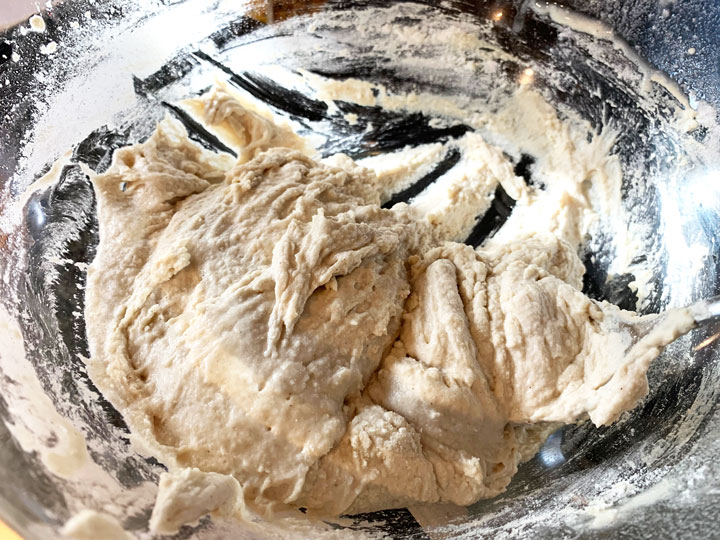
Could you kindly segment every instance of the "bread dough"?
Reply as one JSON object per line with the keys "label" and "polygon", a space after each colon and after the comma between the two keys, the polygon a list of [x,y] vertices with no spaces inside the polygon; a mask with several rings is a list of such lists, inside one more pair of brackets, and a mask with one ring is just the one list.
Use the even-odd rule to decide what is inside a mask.
{"label": "bread dough", "polygon": [[[241,485],[244,504],[258,512],[297,506],[322,514],[351,513],[421,503],[448,502],[463,506],[504,491],[519,463],[533,455],[551,428],[589,416],[597,426],[612,422],[647,392],[645,369],[664,344],[693,323],[683,316],[660,338],[629,350],[628,334],[618,331],[617,320],[635,320],[610,304],[592,301],[580,292],[584,268],[573,247],[552,233],[525,234],[479,250],[449,240],[450,206],[435,214],[403,204],[382,210],[380,196],[388,187],[371,172],[342,156],[321,164],[296,135],[258,112],[249,111],[224,92],[218,90],[193,105],[216,130],[235,133],[227,138],[243,149],[237,162],[191,143],[180,124],[165,119],[147,142],[117,151],[108,173],[95,177],[101,242],[89,271],[86,305],[91,377],[156,456],[172,470],[187,468],[233,476]],[[514,188],[519,199],[524,188],[498,150],[481,142],[479,156],[494,160],[478,178],[477,189],[493,190],[498,182]],[[459,204],[484,204],[481,194],[453,199]]]}
{"label": "bread dough", "polygon": [[86,509],[79,512],[66,522],[61,531],[62,538],[69,540],[95,540],[99,539],[108,540],[134,540],[133,536],[125,531],[120,523],[113,517],[107,514],[92,510]]}
{"label": "bread dough", "polygon": [[208,514],[224,517],[232,516],[238,509],[242,492],[238,481],[232,476],[214,473],[207,473],[194,468],[186,468],[162,474],[159,482],[157,499],[150,519],[149,528],[153,533],[166,534],[176,534],[182,525],[195,523]]}

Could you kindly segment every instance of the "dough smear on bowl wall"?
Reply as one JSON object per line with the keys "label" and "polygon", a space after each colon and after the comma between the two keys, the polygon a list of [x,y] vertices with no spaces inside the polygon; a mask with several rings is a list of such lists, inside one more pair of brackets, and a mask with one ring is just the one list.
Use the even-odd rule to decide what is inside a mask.
{"label": "dough smear on bowl wall", "polygon": [[[190,140],[181,124],[166,118],[146,142],[118,150],[108,171],[92,179],[98,199],[100,245],[89,271],[86,301],[91,377],[153,454],[170,468],[167,484],[187,470],[196,470],[201,485],[207,473],[233,476],[240,485],[201,507],[196,518],[229,502],[262,514],[300,506],[319,515],[335,515],[440,502],[468,505],[503,492],[521,462],[532,457],[552,429],[588,416],[597,425],[609,424],[647,393],[646,369],[662,346],[693,326],[692,317],[683,318],[651,349],[627,352],[627,338],[604,325],[606,317],[633,317],[610,304],[592,301],[580,291],[584,269],[574,247],[554,231],[523,232],[477,248],[452,241],[457,228],[466,230],[471,223],[456,223],[468,200],[451,196],[440,214],[402,203],[382,209],[380,195],[384,187],[376,174],[340,154],[322,162],[307,143],[265,115],[249,109],[222,87],[189,103],[206,111],[206,120],[239,149],[237,160],[205,150]],[[500,163],[498,176],[484,186],[490,192],[499,181],[514,189],[532,214],[533,196],[494,147],[477,139]],[[173,499],[162,486],[154,517],[155,528],[169,530],[162,518]]]}

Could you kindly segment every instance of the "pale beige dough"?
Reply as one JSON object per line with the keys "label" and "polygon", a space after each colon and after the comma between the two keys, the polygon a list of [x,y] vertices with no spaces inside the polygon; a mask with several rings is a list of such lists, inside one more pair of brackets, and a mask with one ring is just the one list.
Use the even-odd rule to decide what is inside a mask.
{"label": "pale beige dough", "polygon": [[[190,141],[180,126],[166,119],[147,142],[118,151],[109,172],[95,178],[101,242],[88,274],[87,309],[91,376],[149,448],[172,470],[189,468],[236,477],[244,505],[258,512],[302,506],[315,513],[336,514],[435,502],[466,504],[503,492],[520,462],[531,457],[553,427],[589,416],[597,425],[610,423],[645,394],[647,364],[672,337],[692,324],[685,319],[641,350],[626,354],[627,340],[608,320],[633,317],[608,304],[598,304],[580,293],[584,269],[573,247],[553,234],[526,234],[480,250],[446,240],[454,234],[443,228],[442,216],[401,204],[387,210],[379,206],[386,186],[369,171],[340,156],[327,165],[308,157],[298,137],[219,92],[205,109],[210,127],[236,131],[235,142],[246,147],[237,161],[207,152]],[[492,190],[498,182],[523,189],[495,148],[484,145],[481,153],[494,161],[482,170],[478,188]],[[195,519],[227,499],[224,494],[184,511]],[[482,206],[482,193],[462,196]]]}
{"label": "pale beige dough", "polygon": [[175,534],[183,524],[193,524],[209,513],[215,516],[229,517],[237,511],[242,489],[234,477],[227,475],[203,472],[195,468],[186,468],[161,475],[158,490],[158,495],[150,520],[149,527],[152,532],[163,534]]}
{"label": "pale beige dough", "polygon": [[65,523],[61,531],[62,538],[68,540],[96,540],[100,539],[109,540],[134,540],[133,536],[125,531],[119,522],[113,517],[107,514],[93,510],[85,509],[75,515]]}

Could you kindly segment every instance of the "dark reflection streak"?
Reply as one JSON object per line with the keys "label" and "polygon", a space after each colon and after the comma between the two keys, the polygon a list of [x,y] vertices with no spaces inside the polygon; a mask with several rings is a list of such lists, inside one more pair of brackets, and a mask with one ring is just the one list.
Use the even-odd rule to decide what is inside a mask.
{"label": "dark reflection streak", "polygon": [[441,162],[429,173],[407,188],[393,195],[389,201],[385,202],[382,206],[384,208],[390,208],[396,204],[402,202],[407,202],[418,195],[439,178],[455,166],[459,161],[461,157],[460,151],[456,148],[451,148]]}
{"label": "dark reflection streak", "polygon": [[384,152],[398,150],[407,146],[416,146],[438,142],[445,142],[450,139],[458,138],[470,131],[469,127],[461,124],[445,128],[432,128],[427,125],[428,118],[422,115],[413,114],[403,118],[389,118],[389,124],[364,135],[363,139],[364,145],[361,150],[353,151],[349,150],[344,153],[355,159],[372,156]]}
{"label": "dark reflection streak", "polygon": [[[270,106],[289,115],[313,132],[318,128],[309,126],[304,122],[329,122],[335,132],[342,137],[320,148],[322,155],[331,155],[340,151],[355,159],[399,149],[409,145],[426,144],[460,137],[472,129],[468,126],[463,124],[440,128],[430,126],[430,118],[420,113],[401,113],[386,111],[378,106],[362,106],[340,101],[336,102],[337,107],[344,113],[352,113],[358,116],[357,125],[349,126],[345,118],[336,114],[331,114],[326,103],[309,97],[296,90],[289,89],[262,75],[248,72],[238,73],[203,51],[195,51],[194,55],[199,59],[209,63],[230,76],[230,83]],[[323,133],[328,126],[324,123],[319,132]]]}
{"label": "dark reflection streak", "polygon": [[509,217],[516,203],[516,201],[509,196],[500,184],[497,185],[491,206],[476,224],[464,243],[476,247],[480,245],[485,240],[491,237],[502,227]]}
{"label": "dark reflection streak", "polygon": [[237,158],[237,153],[227,146],[181,108],[166,102],[162,101],[162,105],[172,112],[175,117],[185,126],[190,136],[208,149],[225,152]]}
{"label": "dark reflection streak", "polygon": [[223,49],[223,53],[226,53],[235,49],[242,48],[248,45],[255,44],[263,41],[275,39],[279,37],[293,37],[293,34],[273,34],[273,35],[261,37],[256,39],[250,40],[224,47]]}
{"label": "dark reflection streak", "polygon": [[267,78],[256,74],[245,73],[239,74],[201,50],[193,53],[196,57],[209,63],[221,70],[230,76],[230,82],[236,86],[246,91],[256,98],[276,108],[297,117],[304,118],[311,121],[321,121],[328,118],[328,105],[321,101],[311,99],[297,91],[286,89]]}

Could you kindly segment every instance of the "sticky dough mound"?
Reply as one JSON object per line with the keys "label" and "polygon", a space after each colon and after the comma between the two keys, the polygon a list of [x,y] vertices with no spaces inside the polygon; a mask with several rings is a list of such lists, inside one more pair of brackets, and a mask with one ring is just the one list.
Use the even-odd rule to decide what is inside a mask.
{"label": "sticky dough mound", "polygon": [[[174,121],[164,120],[149,141],[118,151],[108,173],[95,177],[101,241],[88,275],[86,316],[91,353],[90,376],[151,450],[169,469],[190,468],[235,476],[246,504],[259,512],[288,505],[330,515],[433,502],[468,503],[503,492],[521,461],[530,457],[552,427],[588,415],[597,425],[611,422],[646,392],[647,354],[635,369],[626,369],[618,336],[606,330],[602,320],[618,308],[593,302],[579,291],[584,268],[571,246],[549,233],[527,236],[482,250],[443,240],[433,225],[404,204],[382,210],[376,176],[343,157],[333,167],[315,161],[288,135],[253,113],[240,111],[234,123],[242,122],[242,143],[251,148],[236,161],[199,148]],[[224,123],[237,107],[218,119]]]}

